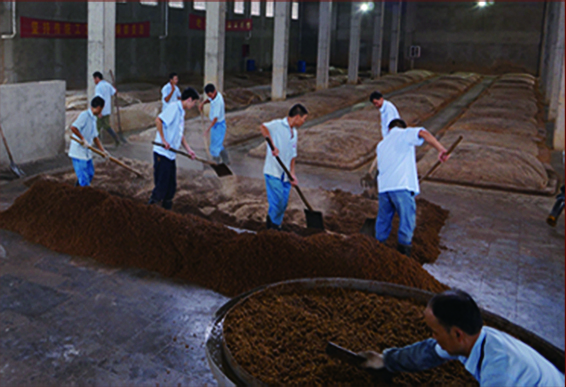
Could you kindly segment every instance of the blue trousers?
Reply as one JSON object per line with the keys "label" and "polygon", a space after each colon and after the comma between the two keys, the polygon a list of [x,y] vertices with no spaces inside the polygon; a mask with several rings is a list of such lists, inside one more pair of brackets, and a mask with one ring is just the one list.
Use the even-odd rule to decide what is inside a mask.
{"label": "blue trousers", "polygon": [[292,183],[283,181],[283,175],[281,178],[277,178],[270,175],[265,174],[267,197],[269,205],[268,214],[273,224],[280,226],[283,220],[284,214],[287,207]]}
{"label": "blue trousers", "polygon": [[151,198],[156,202],[171,202],[175,194],[176,188],[176,162],[166,157],[154,152],[153,154],[154,162],[154,180],[155,186]]}
{"label": "blue trousers", "polygon": [[223,142],[225,137],[226,129],[226,121],[218,122],[212,127],[210,133],[210,146],[209,148],[211,156],[215,157],[219,157],[222,150],[224,150]]}
{"label": "blue trousers", "polygon": [[71,158],[72,160],[73,167],[75,171],[78,181],[78,185],[82,187],[89,186],[93,178],[94,174],[94,168],[92,159],[90,160],[86,160]]}
{"label": "blue trousers", "polygon": [[411,245],[414,229],[416,225],[416,204],[414,194],[407,190],[400,190],[396,191],[391,191],[379,194],[379,206],[376,224],[376,238],[381,242],[385,242],[390,234],[393,217],[396,211],[399,216],[398,243],[405,245]]}

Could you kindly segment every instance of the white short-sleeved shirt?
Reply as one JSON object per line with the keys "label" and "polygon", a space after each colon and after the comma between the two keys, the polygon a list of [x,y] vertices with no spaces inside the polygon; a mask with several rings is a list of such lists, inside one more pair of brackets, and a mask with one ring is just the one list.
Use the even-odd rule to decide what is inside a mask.
{"label": "white short-sleeved shirt", "polygon": [[[77,119],[73,122],[72,126],[78,129],[81,134],[89,145],[93,145],[94,138],[98,137],[98,133],[96,125],[97,123],[97,119],[92,112],[90,108],[80,114]],[[92,160],[92,151],[73,140],[71,141],[68,153],[69,157],[81,160]],[[80,139],[72,134],[75,138]]]}
{"label": "white short-sleeved shirt", "polygon": [[[291,171],[291,161],[297,157],[297,130],[294,128],[290,128],[287,117],[283,119],[277,119],[263,124],[269,131],[273,144],[279,151],[279,157],[288,170]],[[269,145],[265,144],[267,149],[264,167],[264,174],[273,176],[279,179],[283,177],[283,181],[287,182],[290,180],[273,155]]]}
{"label": "white short-sleeved shirt", "polygon": [[95,96],[99,96],[103,98],[105,102],[102,112],[102,116],[107,116],[111,114],[111,110],[112,104],[111,98],[116,92],[116,90],[111,84],[104,80],[102,80],[95,86]]}
{"label": "white short-sleeved shirt", "polygon": [[381,122],[382,138],[385,138],[389,132],[389,123],[395,119],[401,119],[398,111],[394,104],[389,101],[384,100],[382,107],[380,109],[381,118]]}
{"label": "white short-sleeved shirt", "polygon": [[168,103],[165,99],[171,92],[172,88],[170,81],[161,89],[162,101],[162,112],[164,111],[167,106],[171,103],[176,102],[180,100],[182,95],[181,94],[180,89],[176,86],[175,85],[175,90],[170,99]]}
{"label": "white short-sleeved shirt", "polygon": [[225,106],[223,98],[220,92],[216,92],[218,93],[214,99],[208,98],[210,102],[210,108],[209,117],[212,122],[217,117],[217,123],[221,123],[221,122],[225,121]]}
{"label": "white short-sleeved shirt", "polygon": [[[171,148],[177,150],[180,148],[184,132],[184,124],[185,112],[182,106],[182,102],[180,101],[169,104],[163,112],[158,116],[163,124],[163,133],[166,141],[170,144]],[[166,157],[171,160],[175,160],[177,155],[173,152],[162,147],[154,145],[153,150],[156,153]],[[160,133],[156,132],[155,142],[162,144]]]}
{"label": "white short-sleeved shirt", "polygon": [[[483,327],[479,336],[468,357],[461,356],[453,357],[445,351],[437,344],[435,348],[438,355],[444,359],[459,360],[465,367],[478,381],[481,386],[564,386],[565,381],[564,376],[557,368],[531,347],[505,333],[489,327]],[[483,360],[481,354],[483,345]]]}
{"label": "white short-sleeved shirt", "polygon": [[407,129],[394,128],[389,133],[377,146],[378,173],[378,185],[379,193],[400,190],[406,190],[414,192],[416,196],[420,192],[419,187],[416,163],[415,146],[421,146],[425,140],[419,137],[419,132],[425,128],[405,128]]}

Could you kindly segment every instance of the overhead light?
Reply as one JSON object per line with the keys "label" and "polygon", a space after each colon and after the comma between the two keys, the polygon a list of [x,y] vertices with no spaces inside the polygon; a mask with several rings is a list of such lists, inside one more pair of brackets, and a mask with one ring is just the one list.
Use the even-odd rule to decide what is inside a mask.
{"label": "overhead light", "polygon": [[487,6],[487,1],[479,1],[477,5],[478,5],[478,7],[482,8],[486,6]]}
{"label": "overhead light", "polygon": [[369,9],[369,5],[367,3],[363,3],[362,5],[361,3],[360,10],[363,12],[367,12]]}

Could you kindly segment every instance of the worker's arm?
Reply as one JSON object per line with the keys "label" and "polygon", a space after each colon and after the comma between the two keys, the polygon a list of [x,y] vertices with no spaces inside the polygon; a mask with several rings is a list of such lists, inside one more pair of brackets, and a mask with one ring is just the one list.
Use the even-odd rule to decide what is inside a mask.
{"label": "worker's arm", "polygon": [[108,156],[108,154],[102,145],[102,144],[99,138],[97,137],[94,138],[94,143],[95,143],[98,149]]}
{"label": "worker's arm", "polygon": [[385,350],[382,355],[375,352],[360,352],[359,354],[368,359],[364,365],[369,368],[385,368],[391,372],[416,372],[434,368],[454,358],[446,359],[440,356],[436,350],[437,342],[433,339],[429,339],[401,348],[390,348]]}
{"label": "worker's arm", "polygon": [[444,162],[448,160],[449,156],[446,149],[442,145],[431,133],[424,129],[419,130],[419,137],[422,138],[428,143],[436,149],[439,153],[438,159],[442,162]]}
{"label": "worker's arm", "polygon": [[210,103],[210,100],[207,98],[205,98],[199,105],[199,111],[203,112],[202,111],[205,104]]}
{"label": "worker's arm", "polygon": [[296,158],[294,158],[291,160],[290,167],[291,181],[290,181],[293,186],[299,185],[298,184],[298,179],[296,178],[295,171],[295,162]]}
{"label": "worker's arm", "polygon": [[275,158],[276,157],[279,155],[279,151],[275,146],[275,145],[272,140],[268,128],[263,125],[261,125],[260,129],[263,137],[265,138],[269,138],[274,148],[272,152],[272,154]]}
{"label": "worker's arm", "polygon": [[157,130],[160,136],[165,149],[168,150],[170,149],[170,145],[165,139],[165,138],[163,130],[163,123],[159,117],[155,120],[156,124]]}
{"label": "worker's arm", "polygon": [[81,140],[81,141],[86,143],[86,141],[85,139],[77,128],[73,126],[70,127],[72,128],[70,128],[72,132],[77,138]]}
{"label": "worker's arm", "polygon": [[169,103],[169,102],[176,91],[176,87],[175,86],[171,84],[172,85],[171,90],[171,91],[168,96],[167,96],[164,98],[167,103]]}
{"label": "worker's arm", "polygon": [[217,123],[218,119],[219,118],[214,118],[211,123],[210,126],[206,129],[205,134],[208,134],[212,128]]}
{"label": "worker's arm", "polygon": [[187,151],[191,158],[191,159],[195,159],[196,155],[195,153],[191,148],[186,140],[184,136],[182,138],[182,144],[183,146]]}

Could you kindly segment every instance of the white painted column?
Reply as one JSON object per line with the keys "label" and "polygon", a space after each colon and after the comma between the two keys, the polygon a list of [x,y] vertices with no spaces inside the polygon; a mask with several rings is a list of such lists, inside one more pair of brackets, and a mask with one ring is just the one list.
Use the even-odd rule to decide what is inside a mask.
{"label": "white painted column", "polygon": [[88,1],[88,34],[87,91],[87,97],[89,101],[94,95],[94,83],[92,75],[95,71],[100,71],[103,75],[105,79],[111,82],[110,70],[115,74],[115,35],[116,13],[116,3],[111,1],[92,2]]}
{"label": "white painted column", "polygon": [[361,3],[353,2],[351,4],[350,33],[349,48],[348,75],[348,84],[356,84],[358,81],[359,59],[360,51],[360,45],[362,14],[359,8]]}
{"label": "white painted column", "polygon": [[206,1],[206,8],[205,54],[204,77],[204,84],[213,83],[219,91],[223,91],[224,74],[225,38],[226,3],[221,1]]}
{"label": "white painted column", "polygon": [[328,89],[329,73],[330,51],[331,35],[332,13],[332,2],[321,1],[319,5],[319,25],[318,44],[317,67],[316,89]]}
{"label": "white painted column", "polygon": [[383,42],[384,8],[385,4],[384,0],[379,2],[375,2],[374,15],[374,29],[373,33],[372,56],[372,63],[371,70],[372,78],[378,78],[381,74]]}
{"label": "white painted column", "polygon": [[401,9],[402,3],[400,1],[393,4],[392,13],[392,23],[391,38],[390,55],[389,74],[397,74],[398,70],[399,56],[400,28],[401,24]]}
{"label": "white painted column", "polygon": [[558,114],[559,96],[561,87],[564,62],[565,42],[565,18],[564,16],[565,6],[564,2],[558,2],[558,8],[559,8],[555,44],[552,48],[552,60],[548,69],[551,73],[547,74],[550,80],[548,89],[548,97],[550,103],[548,117],[549,120],[555,120]]}
{"label": "white painted column", "polygon": [[558,94],[557,111],[557,117],[555,123],[554,133],[553,146],[555,150],[565,150],[565,124],[566,126],[565,117],[565,80],[566,78],[564,54],[563,53],[561,73],[561,76],[559,80],[559,85],[560,89]]}
{"label": "white painted column", "polygon": [[286,98],[289,42],[290,17],[291,5],[291,1],[275,1],[274,17],[275,15],[274,26],[273,61],[272,86],[272,100],[274,101],[287,99]]}

